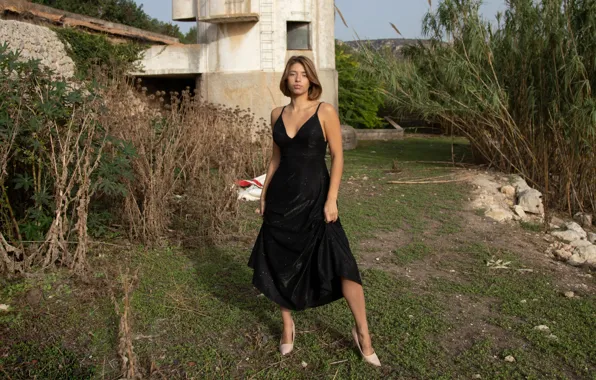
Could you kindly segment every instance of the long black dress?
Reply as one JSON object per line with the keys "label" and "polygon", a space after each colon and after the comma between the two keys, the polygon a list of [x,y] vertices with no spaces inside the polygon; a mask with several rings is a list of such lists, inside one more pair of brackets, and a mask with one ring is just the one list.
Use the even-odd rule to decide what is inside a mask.
{"label": "long black dress", "polygon": [[342,298],[341,276],[361,284],[361,278],[347,239],[339,219],[333,223],[326,223],[324,219],[324,209],[330,182],[330,177],[325,161],[326,143],[318,115],[320,104],[313,116],[304,123],[293,138],[288,137],[281,114],[273,128],[273,140],[280,147],[281,156],[280,163],[270,182],[266,192],[263,222],[248,264],[253,270],[253,285],[271,300],[288,309],[297,310],[320,306]]}

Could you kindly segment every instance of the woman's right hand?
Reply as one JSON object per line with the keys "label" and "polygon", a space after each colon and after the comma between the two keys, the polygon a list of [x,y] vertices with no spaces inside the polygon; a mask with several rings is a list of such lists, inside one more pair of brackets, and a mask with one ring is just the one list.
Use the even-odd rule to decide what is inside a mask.
{"label": "woman's right hand", "polygon": [[259,215],[260,213],[261,217],[264,215],[265,207],[265,200],[263,199],[261,199],[260,204]]}

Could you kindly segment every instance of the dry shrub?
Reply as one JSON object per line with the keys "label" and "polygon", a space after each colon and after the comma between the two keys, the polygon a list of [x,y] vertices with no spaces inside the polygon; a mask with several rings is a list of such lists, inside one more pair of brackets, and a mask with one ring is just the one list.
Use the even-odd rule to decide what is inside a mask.
{"label": "dry shrub", "polygon": [[140,239],[146,244],[154,244],[164,239],[176,216],[184,220],[184,228],[192,230],[192,236],[214,242],[228,234],[237,232],[240,225],[237,220],[238,204],[236,187],[234,181],[243,177],[251,177],[264,173],[269,151],[267,125],[263,122],[258,124],[248,110],[234,109],[202,102],[187,89],[180,94],[171,92],[171,104],[163,104],[164,91],[148,96],[143,90],[134,92],[128,83],[121,81],[112,83],[106,95],[108,111],[102,116],[117,137],[132,143],[136,150],[136,155],[132,161],[134,179],[125,181],[128,190],[123,209],[131,237]]}

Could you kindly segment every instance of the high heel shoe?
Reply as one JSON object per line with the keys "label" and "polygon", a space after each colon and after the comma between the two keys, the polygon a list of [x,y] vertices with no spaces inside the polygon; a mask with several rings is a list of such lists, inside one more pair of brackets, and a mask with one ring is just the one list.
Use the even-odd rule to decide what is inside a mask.
{"label": "high heel shoe", "polygon": [[295,336],[295,326],[293,321],[292,324],[292,342],[290,343],[282,343],[282,339],[280,339],[280,342],[279,349],[282,356],[285,355],[289,354],[293,349]]}
{"label": "high heel shoe", "polygon": [[353,327],[352,331],[352,335],[356,345],[359,349],[361,355],[365,361],[375,366],[376,366],[380,367],[381,365],[380,361],[377,356],[375,352],[367,356],[365,356],[363,352],[359,343],[358,335],[356,327]]}

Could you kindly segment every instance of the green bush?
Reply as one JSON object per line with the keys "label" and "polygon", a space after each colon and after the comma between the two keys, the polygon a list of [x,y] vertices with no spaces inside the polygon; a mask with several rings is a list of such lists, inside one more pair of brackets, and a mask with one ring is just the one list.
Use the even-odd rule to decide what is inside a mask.
{"label": "green bush", "polygon": [[126,71],[132,68],[144,49],[143,45],[131,42],[118,44],[112,43],[108,38],[103,35],[86,33],[72,28],[54,28],[54,30],[65,45],[67,52],[75,63],[77,72],[80,76],[85,77],[89,76],[93,67],[101,66],[110,67],[113,72]]}
{"label": "green bush", "polygon": [[356,128],[378,128],[382,126],[382,120],[377,115],[379,109],[384,103],[384,98],[381,91],[381,83],[370,73],[365,70],[359,60],[359,53],[344,45],[336,44],[336,69],[338,72],[338,85],[339,113],[341,122]]}
{"label": "green bush", "polygon": [[[89,157],[93,161],[100,153],[100,148],[107,140],[109,148],[104,149],[100,163],[91,180],[91,191],[98,196],[105,197],[121,196],[125,190],[120,179],[130,177],[129,159],[134,153],[128,144],[108,134],[107,130],[100,125],[96,126],[88,144],[83,137],[73,144],[73,136],[69,141],[68,134],[89,133],[82,125],[95,122],[95,114],[89,105],[101,105],[101,98],[94,84],[78,84],[76,88],[63,81],[53,79],[54,73],[35,60],[22,61],[18,52],[10,52],[7,45],[0,45],[0,91],[3,95],[0,104],[0,159],[8,158],[8,162],[0,162],[0,170],[5,166],[5,172],[0,174],[0,233],[12,242],[29,241],[43,241],[56,212],[56,167],[68,167],[73,176],[79,164],[65,164],[60,161],[52,163],[60,154],[66,143],[70,144],[72,149],[86,149],[91,153]],[[76,183],[67,195],[75,199],[78,188]]]}

